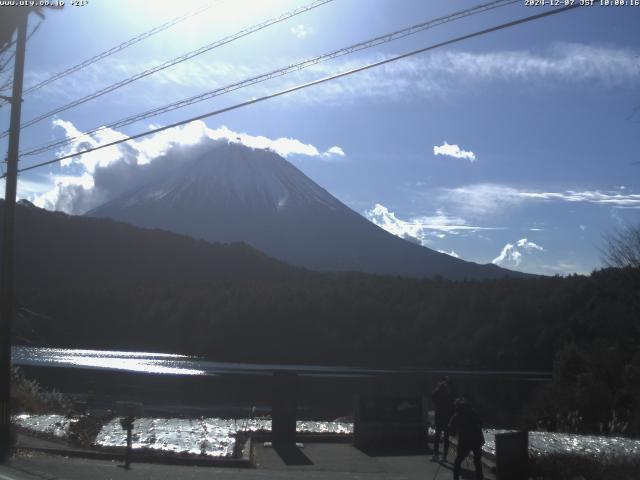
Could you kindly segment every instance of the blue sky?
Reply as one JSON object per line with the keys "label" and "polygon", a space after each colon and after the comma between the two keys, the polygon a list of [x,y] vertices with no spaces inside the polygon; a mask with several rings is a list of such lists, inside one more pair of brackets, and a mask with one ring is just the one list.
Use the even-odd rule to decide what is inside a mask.
{"label": "blue sky", "polygon": [[[582,8],[453,45],[326,84],[208,119],[202,123],[146,138],[127,148],[112,148],[23,174],[19,182],[19,195],[47,208],[79,213],[110,197],[93,179],[97,169],[107,170],[123,160],[143,163],[181,143],[197,143],[203,136],[240,138],[245,144],[273,148],[350,207],[391,232],[464,259],[542,274],[586,273],[600,267],[605,234],[640,220],[640,113],[633,112],[640,103],[640,6]],[[136,113],[481,3],[476,1],[337,0],[148,77],[23,130],[20,146],[27,148],[87,130]],[[310,2],[285,0],[245,1],[220,0],[210,10],[25,97],[22,117],[24,121],[186,52]],[[47,18],[27,46],[26,87],[202,4],[198,2],[112,2],[91,0],[87,6],[47,12]],[[429,29],[398,41],[325,62],[305,70],[112,131],[105,131],[88,141],[92,145],[192,116],[520,17],[542,12],[546,7],[525,7],[523,2]],[[73,151],[66,147],[37,156],[22,157],[22,167]],[[0,129],[8,127],[8,108],[0,108]]]}

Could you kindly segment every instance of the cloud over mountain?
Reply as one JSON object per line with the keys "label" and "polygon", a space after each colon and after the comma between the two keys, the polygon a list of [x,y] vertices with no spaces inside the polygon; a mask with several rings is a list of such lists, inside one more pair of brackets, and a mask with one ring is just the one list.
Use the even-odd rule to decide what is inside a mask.
{"label": "cloud over mountain", "polygon": [[[300,155],[325,160],[344,157],[345,153],[341,147],[334,145],[323,152],[313,145],[293,138],[283,137],[274,139],[232,131],[225,126],[212,130],[203,121],[195,121],[180,127],[173,128],[150,136],[61,161],[61,168],[70,172],[63,174],[51,174],[49,188],[41,187],[39,192],[28,196],[37,206],[76,214],[85,212],[107,201],[152,179],[162,178],[173,174],[185,160],[201,154],[219,142],[234,142],[253,148],[271,150],[285,158],[294,155]],[[65,156],[79,150],[96,147],[125,137],[123,133],[110,129],[104,129],[91,136],[85,136],[70,122],[58,119],[53,121],[53,126],[64,129],[67,137],[81,137],[58,152],[58,156]]]}
{"label": "cloud over mountain", "polygon": [[[418,277],[430,277],[437,274],[447,278],[490,278],[520,274],[503,270],[491,264],[485,265],[464,261],[418,245],[415,236],[408,242],[388,233],[349,208],[287,161],[272,150],[251,148],[238,142],[217,141],[204,151],[192,148],[201,148],[202,144],[168,152],[147,165],[134,165],[134,173],[145,180],[85,214],[89,216],[114,219],[142,227],[167,230],[212,242],[244,242],[273,257],[291,264],[322,271],[357,271]],[[429,220],[429,226],[439,233],[475,229],[469,225],[455,225],[442,212]],[[99,167],[95,172],[96,187],[101,184]],[[380,214],[389,214],[383,206],[379,206]],[[123,161],[114,165],[127,166]],[[111,173],[113,167],[104,170]]]}
{"label": "cloud over mountain", "polygon": [[524,238],[518,240],[515,244],[507,243],[502,249],[499,255],[491,261],[492,263],[498,265],[508,267],[517,267],[521,265],[523,257],[523,255],[532,253],[535,251],[544,251],[544,248],[539,245]]}
{"label": "cloud over mountain", "polygon": [[456,234],[463,231],[496,230],[501,229],[496,227],[485,227],[472,225],[462,218],[449,216],[439,209],[434,216],[418,216],[405,220],[397,217],[395,213],[391,211],[382,204],[376,204],[373,208],[364,212],[364,216],[372,222],[388,232],[401,238],[410,240],[423,245],[428,244],[428,236],[442,238],[448,234]]}

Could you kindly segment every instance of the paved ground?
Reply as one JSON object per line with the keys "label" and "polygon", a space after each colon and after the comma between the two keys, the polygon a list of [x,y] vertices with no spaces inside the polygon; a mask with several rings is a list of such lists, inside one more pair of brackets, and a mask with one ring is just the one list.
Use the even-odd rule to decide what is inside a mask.
{"label": "paved ground", "polygon": [[[0,480],[114,480],[118,479],[139,480],[147,479],[170,480],[178,479],[193,480],[207,479],[234,480],[272,479],[277,480],[299,479],[322,480],[334,479],[339,480],[388,480],[440,480],[452,478],[451,466],[430,462],[426,455],[368,455],[348,444],[311,443],[298,450],[278,452],[259,443],[255,448],[256,469],[248,469],[184,466],[173,466],[141,463],[133,465],[131,471],[126,471],[119,466],[122,462],[72,458],[29,452],[17,454],[5,465],[0,467]],[[474,478],[469,471],[466,478]],[[490,474],[485,478],[494,479]]]}

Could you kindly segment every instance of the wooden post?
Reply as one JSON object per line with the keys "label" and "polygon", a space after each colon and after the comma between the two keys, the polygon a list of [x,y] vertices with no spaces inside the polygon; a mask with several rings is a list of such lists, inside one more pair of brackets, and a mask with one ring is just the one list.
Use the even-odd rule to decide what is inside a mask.
{"label": "wooden post", "polygon": [[11,448],[10,413],[11,351],[11,338],[14,310],[14,254],[15,232],[15,210],[17,186],[17,173],[19,146],[22,94],[27,24],[30,9],[21,8],[18,14],[16,48],[15,54],[9,137],[5,191],[2,254],[2,270],[0,290],[0,461],[6,461]]}
{"label": "wooden post", "polygon": [[272,435],[274,445],[295,445],[296,437],[297,405],[297,375],[294,373],[273,373],[273,380],[272,411]]}

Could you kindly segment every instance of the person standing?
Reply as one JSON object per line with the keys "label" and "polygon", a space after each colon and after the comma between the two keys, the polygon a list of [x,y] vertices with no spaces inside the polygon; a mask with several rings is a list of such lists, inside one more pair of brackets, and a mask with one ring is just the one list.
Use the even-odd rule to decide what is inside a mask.
{"label": "person standing", "polygon": [[444,377],[437,386],[432,395],[435,408],[435,433],[433,445],[433,455],[432,459],[436,461],[438,460],[440,440],[441,436],[443,437],[443,455],[442,460],[445,461],[449,450],[449,430],[448,428],[450,420],[454,412],[454,396],[451,383],[448,377]]}
{"label": "person standing", "polygon": [[453,476],[454,480],[459,480],[460,474],[461,464],[470,452],[473,452],[476,480],[483,480],[481,456],[482,452],[482,446],[485,442],[480,417],[466,399],[462,398],[455,401],[455,412],[450,421],[449,426],[449,431],[453,434],[457,433],[458,439],[458,444],[457,453],[454,463]]}

